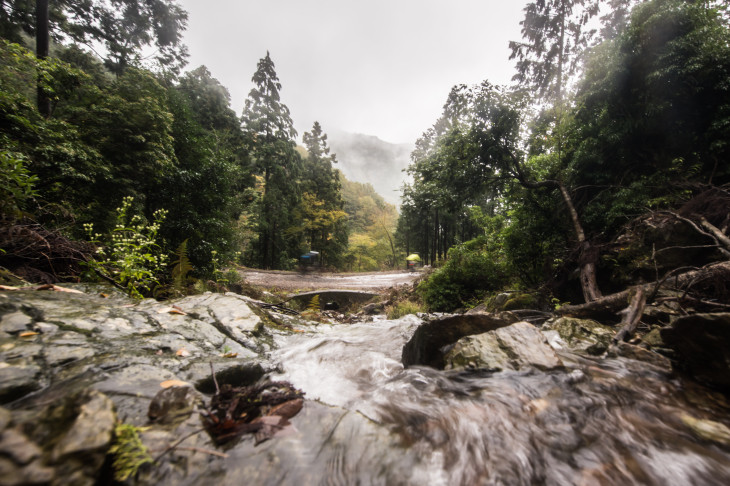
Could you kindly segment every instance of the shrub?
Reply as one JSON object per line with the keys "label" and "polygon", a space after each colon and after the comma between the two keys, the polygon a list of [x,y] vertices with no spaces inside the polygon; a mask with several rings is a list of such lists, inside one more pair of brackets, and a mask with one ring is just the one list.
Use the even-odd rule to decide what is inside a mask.
{"label": "shrub", "polygon": [[425,311],[422,305],[416,302],[409,300],[403,300],[405,301],[400,301],[390,306],[386,307],[386,314],[388,319],[397,319],[406,315],[419,313]]}
{"label": "shrub", "polygon": [[119,286],[125,288],[129,295],[138,298],[150,296],[159,284],[158,278],[167,264],[167,258],[157,240],[157,234],[166,214],[165,210],[155,211],[152,224],[146,223],[141,216],[130,214],[133,198],[125,197],[121,207],[117,209],[117,222],[114,229],[104,242],[100,242],[102,235],[94,233],[92,223],[84,224],[89,239],[96,244],[103,243],[96,252],[97,258],[90,260],[88,264],[95,271],[114,281]]}
{"label": "shrub", "polygon": [[454,247],[449,250],[447,262],[443,267],[432,273],[430,277],[419,284],[418,290],[429,310],[448,312],[463,306],[470,301],[483,298],[486,292],[496,290],[505,285],[507,281],[501,260],[494,252],[488,249],[486,238],[482,237]]}

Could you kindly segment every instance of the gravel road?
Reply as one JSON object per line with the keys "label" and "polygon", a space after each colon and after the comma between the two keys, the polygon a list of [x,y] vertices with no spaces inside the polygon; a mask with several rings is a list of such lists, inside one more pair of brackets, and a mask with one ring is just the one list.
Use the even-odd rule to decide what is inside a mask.
{"label": "gravel road", "polygon": [[366,290],[379,290],[401,285],[410,284],[418,278],[420,274],[416,272],[399,271],[391,272],[363,273],[307,273],[245,269],[240,271],[245,281],[253,285],[263,287],[274,287],[289,290],[310,290],[333,289]]}

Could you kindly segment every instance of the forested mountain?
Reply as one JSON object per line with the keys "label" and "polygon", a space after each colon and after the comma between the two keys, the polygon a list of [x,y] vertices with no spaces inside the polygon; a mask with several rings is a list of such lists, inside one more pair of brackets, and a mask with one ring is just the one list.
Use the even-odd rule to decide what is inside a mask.
{"label": "forested mountain", "polygon": [[401,186],[408,176],[404,171],[410,162],[409,155],[413,148],[412,144],[395,144],[383,141],[374,136],[348,133],[340,131],[333,131],[330,135],[330,144],[334,152],[338,154],[339,168],[347,178],[353,181],[372,185],[376,192],[391,204],[399,204]]}

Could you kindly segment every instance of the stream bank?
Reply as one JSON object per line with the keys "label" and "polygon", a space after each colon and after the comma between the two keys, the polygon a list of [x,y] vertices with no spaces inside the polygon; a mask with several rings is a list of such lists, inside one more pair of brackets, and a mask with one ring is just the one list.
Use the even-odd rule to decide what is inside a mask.
{"label": "stream bank", "polygon": [[[202,294],[170,302],[134,301],[112,291],[93,286],[71,286],[82,293],[24,290],[0,293],[0,470],[0,484],[106,484],[112,481],[111,449],[118,444],[118,423],[138,427],[139,440],[155,463],[144,463],[124,484],[350,484],[714,484],[730,481],[730,435],[727,396],[674,372],[666,358],[633,345],[601,348],[582,327],[553,320],[539,326],[521,322],[517,314],[436,317],[411,315],[392,321],[380,316],[350,324],[314,322],[260,308],[255,301],[235,294]],[[259,442],[247,434],[219,447],[203,428],[200,411],[206,411],[217,386],[247,386],[264,380],[285,381],[305,394],[301,411],[289,419],[292,425]],[[211,377],[211,363],[216,372],[217,385]]]}

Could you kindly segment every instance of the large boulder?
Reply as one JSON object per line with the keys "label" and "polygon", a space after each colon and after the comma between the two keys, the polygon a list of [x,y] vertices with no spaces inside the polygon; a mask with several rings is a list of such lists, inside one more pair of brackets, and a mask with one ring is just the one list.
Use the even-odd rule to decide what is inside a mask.
{"label": "large boulder", "polygon": [[531,324],[523,321],[492,331],[477,335],[461,338],[445,356],[444,360],[446,369],[484,368],[492,370],[520,370],[532,367],[544,370],[563,366],[561,361],[547,342],[542,333]]}
{"label": "large boulder", "polygon": [[542,328],[553,347],[567,347],[575,351],[582,351],[592,355],[600,355],[607,351],[612,341],[615,331],[612,327],[603,325],[593,320],[562,317],[545,323]]}
{"label": "large boulder", "polygon": [[725,389],[730,389],[730,313],[715,313],[713,314],[697,314],[680,317],[673,321],[670,327],[661,329],[661,336],[665,343],[675,351],[677,360],[676,366],[692,375],[699,380],[707,384]]}
{"label": "large boulder", "polygon": [[34,413],[13,413],[0,409],[4,419],[0,421],[0,468],[3,474],[0,478],[0,484],[46,484],[55,485],[70,484],[91,486],[97,483],[112,440],[117,418],[113,402],[104,394],[91,390],[68,396]]}
{"label": "large boulder", "polygon": [[416,365],[424,365],[436,368],[443,368],[443,355],[442,348],[455,343],[460,339],[466,336],[478,334],[505,327],[519,320],[516,316],[510,313],[491,314],[485,313],[475,314],[455,315],[436,318],[421,325],[403,348],[402,357],[402,362],[406,367]]}

